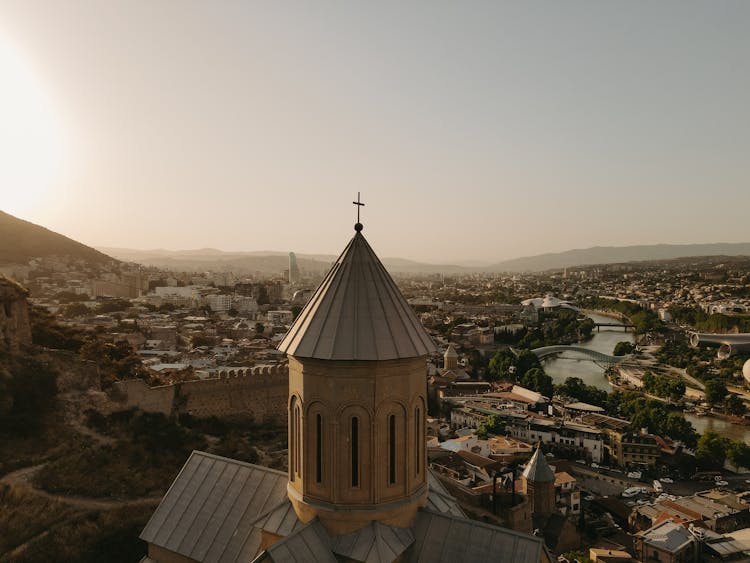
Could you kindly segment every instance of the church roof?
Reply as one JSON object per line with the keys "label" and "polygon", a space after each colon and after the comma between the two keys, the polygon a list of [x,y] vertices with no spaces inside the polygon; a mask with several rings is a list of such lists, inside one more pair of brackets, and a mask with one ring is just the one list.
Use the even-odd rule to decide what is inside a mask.
{"label": "church roof", "polygon": [[435,351],[435,345],[362,234],[358,230],[278,346],[281,351],[297,357],[327,360],[386,360],[424,356]]}
{"label": "church roof", "polygon": [[[195,561],[230,563],[249,562],[298,563],[310,561],[335,562],[337,554],[355,561],[381,563],[399,558],[406,563],[428,562],[467,563],[472,561],[538,563],[544,548],[540,538],[468,519],[432,472],[428,473],[429,491],[427,506],[419,511],[413,527],[399,529],[375,522],[351,534],[340,536],[330,535],[317,519],[305,524],[298,520],[286,493],[287,473],[194,450],[139,537],[147,542]],[[261,551],[264,531],[282,538]]]}
{"label": "church roof", "polygon": [[491,563],[537,563],[542,560],[545,549],[541,539],[527,534],[476,521],[443,514],[438,514],[422,509],[418,513],[414,528],[415,541],[405,560],[409,563],[467,563],[479,561]]}
{"label": "church roof", "polygon": [[449,344],[445,352],[444,356],[447,357],[456,358],[459,356],[458,355],[453,345],[454,344]]}
{"label": "church roof", "polygon": [[400,555],[414,542],[414,535],[411,529],[391,527],[374,520],[367,526],[352,533],[334,538],[332,545],[332,551],[336,554],[344,557],[348,560],[359,561],[366,563],[389,563],[397,560]]}
{"label": "church roof", "polygon": [[264,562],[283,563],[307,563],[311,562],[322,563],[337,563],[337,559],[332,551],[330,538],[318,519],[314,520],[291,534],[274,543],[270,546],[256,558],[248,561],[260,563]]}
{"label": "church roof", "polygon": [[524,469],[523,476],[527,481],[536,482],[554,482],[555,478],[554,473],[547,462],[545,457],[540,448],[537,449]]}
{"label": "church roof", "polygon": [[196,561],[219,562],[250,561],[257,554],[261,541],[261,529],[253,524],[257,519],[287,498],[287,473],[194,450],[140,535],[143,540]]}

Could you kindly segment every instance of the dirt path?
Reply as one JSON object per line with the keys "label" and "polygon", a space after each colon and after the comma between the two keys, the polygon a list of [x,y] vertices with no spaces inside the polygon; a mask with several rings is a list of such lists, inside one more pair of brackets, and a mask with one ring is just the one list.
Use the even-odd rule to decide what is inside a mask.
{"label": "dirt path", "polygon": [[46,464],[40,464],[11,472],[0,479],[0,484],[7,484],[15,488],[20,488],[41,497],[85,510],[110,510],[129,506],[156,505],[161,501],[161,496],[122,500],[103,498],[94,498],[62,495],[49,493],[34,486],[32,477]]}

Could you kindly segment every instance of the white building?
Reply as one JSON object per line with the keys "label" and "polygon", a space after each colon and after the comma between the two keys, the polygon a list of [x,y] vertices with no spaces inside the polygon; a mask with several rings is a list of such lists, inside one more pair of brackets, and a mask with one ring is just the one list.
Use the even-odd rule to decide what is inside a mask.
{"label": "white building", "polygon": [[229,311],[232,307],[232,295],[218,294],[216,295],[211,295],[207,296],[206,300],[209,307],[212,311],[217,312],[225,312]]}

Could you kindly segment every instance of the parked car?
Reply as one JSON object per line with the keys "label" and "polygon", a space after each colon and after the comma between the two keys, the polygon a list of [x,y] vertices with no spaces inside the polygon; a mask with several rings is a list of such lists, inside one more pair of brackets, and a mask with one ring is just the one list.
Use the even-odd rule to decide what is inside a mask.
{"label": "parked car", "polygon": [[660,479],[660,480],[662,483],[666,483],[670,484],[674,483],[673,479],[672,479],[668,477],[665,477]]}

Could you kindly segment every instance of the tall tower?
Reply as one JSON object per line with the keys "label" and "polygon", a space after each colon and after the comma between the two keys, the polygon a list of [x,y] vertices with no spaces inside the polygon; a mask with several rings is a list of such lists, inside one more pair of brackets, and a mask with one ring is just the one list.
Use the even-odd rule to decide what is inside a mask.
{"label": "tall tower", "polygon": [[541,515],[551,515],[555,510],[555,490],[554,485],[555,477],[552,469],[547,462],[539,447],[537,449],[528,463],[522,475],[522,490],[528,496],[532,511],[532,516]]}
{"label": "tall tower", "polygon": [[301,276],[297,262],[296,256],[294,252],[289,252],[289,278],[288,280],[290,284],[294,284],[299,282]]}
{"label": "tall tower", "polygon": [[362,234],[362,225],[357,222],[355,234],[278,347],[289,356],[289,469],[288,496],[299,519],[306,523],[318,516],[329,532],[337,535],[350,533],[375,521],[391,526],[405,528],[413,525],[417,509],[425,504],[427,495],[425,434],[426,400],[425,357],[435,350],[435,346]]}

